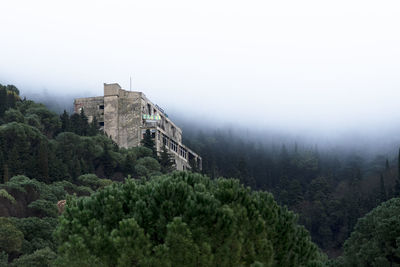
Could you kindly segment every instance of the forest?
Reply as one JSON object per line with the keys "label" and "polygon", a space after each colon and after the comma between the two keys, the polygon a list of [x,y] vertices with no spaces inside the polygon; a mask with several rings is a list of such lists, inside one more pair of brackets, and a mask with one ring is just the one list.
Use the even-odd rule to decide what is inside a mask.
{"label": "forest", "polygon": [[[400,195],[399,159],[377,155],[371,159],[355,153],[322,150],[298,143],[268,144],[255,142],[221,130],[204,132],[185,125],[184,142],[203,157],[203,169],[190,172],[173,172],[173,162],[165,149],[157,156],[150,134],[146,134],[142,146],[128,149],[118,147],[114,142],[99,130],[96,121],[89,123],[85,114],[55,113],[42,104],[21,97],[18,89],[12,85],[0,85],[0,266],[400,266]],[[66,199],[65,208],[61,209],[56,203]]]}

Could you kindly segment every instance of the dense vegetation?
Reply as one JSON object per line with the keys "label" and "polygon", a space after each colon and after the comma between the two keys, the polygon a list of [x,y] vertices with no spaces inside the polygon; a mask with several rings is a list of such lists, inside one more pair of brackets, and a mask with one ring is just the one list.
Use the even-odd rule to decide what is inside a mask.
{"label": "dense vegetation", "polygon": [[344,249],[344,258],[338,259],[348,266],[400,266],[400,198],[394,198],[382,204],[370,212],[364,217],[358,221],[349,239],[345,242]]}
{"label": "dense vegetation", "polygon": [[256,141],[244,140],[230,131],[202,131],[197,129],[192,131],[193,127],[186,127],[184,138],[188,146],[199,152],[203,157],[203,172],[211,177],[237,177],[243,183],[255,189],[271,191],[278,203],[285,205],[300,215],[300,222],[311,232],[312,240],[331,256],[336,256],[341,253],[343,244],[353,230],[357,220],[382,202],[399,195],[400,191],[396,159],[381,155],[366,158],[361,154],[350,153],[339,150],[327,150],[299,145],[295,143],[289,144],[264,143],[260,140]]}
{"label": "dense vegetation", "polygon": [[[316,266],[321,265],[344,266],[399,266],[399,199],[388,200],[400,193],[400,177],[395,160],[380,156],[370,160],[358,155],[321,151],[296,144],[276,147],[245,141],[232,134],[192,132],[185,131],[185,143],[203,156],[203,175],[188,173],[170,173],[173,169],[173,161],[165,148],[160,155],[155,154],[150,134],[146,134],[141,147],[128,149],[119,148],[111,139],[98,131],[96,121],[89,123],[85,114],[56,114],[48,110],[44,105],[20,98],[18,89],[13,86],[0,86],[0,266],[71,266],[75,265],[90,266],[98,265],[113,266],[149,265],[186,266],[195,262],[199,266],[222,266],[243,265],[266,266]],[[328,262],[310,239],[308,232],[297,224],[297,216],[275,202],[274,198],[281,204],[300,214],[300,221],[311,234],[312,240],[331,256],[339,255],[345,242],[343,257]],[[65,211],[61,216],[56,204],[66,198],[67,202]],[[239,180],[217,178],[221,176],[238,178]]]}
{"label": "dense vegetation", "polygon": [[309,235],[304,228],[296,225],[296,217],[285,208],[279,207],[269,193],[253,192],[239,184],[238,180],[228,179],[211,180],[198,174],[180,172],[154,178],[149,181],[128,179],[124,184],[115,184],[93,194],[88,198],[71,199],[57,230],[57,237],[61,240],[60,255],[65,266],[130,266],[134,264],[143,266],[240,266],[261,263],[267,266],[273,265],[288,266],[305,266],[312,263],[317,264],[321,258],[317,248],[310,240]]}

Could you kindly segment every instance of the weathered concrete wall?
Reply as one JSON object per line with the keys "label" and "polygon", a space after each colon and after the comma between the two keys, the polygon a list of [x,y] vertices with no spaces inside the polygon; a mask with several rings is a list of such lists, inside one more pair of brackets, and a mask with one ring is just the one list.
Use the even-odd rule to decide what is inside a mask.
{"label": "weathered concrete wall", "polygon": [[131,92],[120,90],[119,95],[118,109],[119,111],[118,123],[119,133],[119,145],[126,148],[138,146],[140,144],[141,136],[141,128],[142,122],[140,106],[141,94],[140,92]]}
{"label": "weathered concrete wall", "polygon": [[104,97],[99,97],[81,98],[75,99],[74,104],[74,112],[76,113],[80,113],[82,107],[83,109],[85,114],[88,118],[88,122],[91,123],[94,117],[95,116],[99,122],[105,121],[104,120],[104,111],[105,110],[100,107],[104,107]]}
{"label": "weathered concrete wall", "polygon": [[105,133],[109,136],[119,145],[119,122],[118,118],[119,116],[119,110],[118,97],[119,99],[118,91],[118,87],[113,84],[110,85],[104,84],[104,129]]}

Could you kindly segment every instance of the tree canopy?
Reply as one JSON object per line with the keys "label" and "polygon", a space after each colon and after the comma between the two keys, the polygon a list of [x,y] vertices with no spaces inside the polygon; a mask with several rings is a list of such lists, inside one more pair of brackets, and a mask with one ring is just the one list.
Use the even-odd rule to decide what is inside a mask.
{"label": "tree canopy", "polygon": [[344,249],[344,261],[346,265],[351,266],[400,266],[400,198],[395,198],[383,203],[374,209],[362,218],[359,219],[349,239],[345,242]]}
{"label": "tree canopy", "polygon": [[156,265],[161,266],[233,266],[250,265],[257,262],[270,266],[303,266],[318,262],[321,258],[318,248],[312,243],[306,230],[296,224],[296,216],[285,208],[278,206],[270,193],[252,191],[233,179],[223,179],[211,180],[203,175],[184,172],[178,172],[171,174],[153,178],[149,181],[128,179],[122,184],[114,184],[99,191],[86,198],[70,199],[60,221],[56,234],[61,245],[60,252],[64,262],[71,267],[82,264],[80,259],[85,259],[86,265],[127,266],[137,265],[144,266]]}

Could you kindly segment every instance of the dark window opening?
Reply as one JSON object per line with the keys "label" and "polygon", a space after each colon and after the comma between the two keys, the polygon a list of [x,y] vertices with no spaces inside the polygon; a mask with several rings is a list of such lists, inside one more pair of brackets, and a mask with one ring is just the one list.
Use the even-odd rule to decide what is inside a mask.
{"label": "dark window opening", "polygon": [[101,126],[104,126],[104,122],[99,122],[100,127]]}
{"label": "dark window opening", "polygon": [[147,104],[148,111],[148,115],[149,115],[153,114],[151,112],[151,105],[149,104]]}
{"label": "dark window opening", "polygon": [[101,105],[100,104],[99,109],[104,109],[104,105]]}

